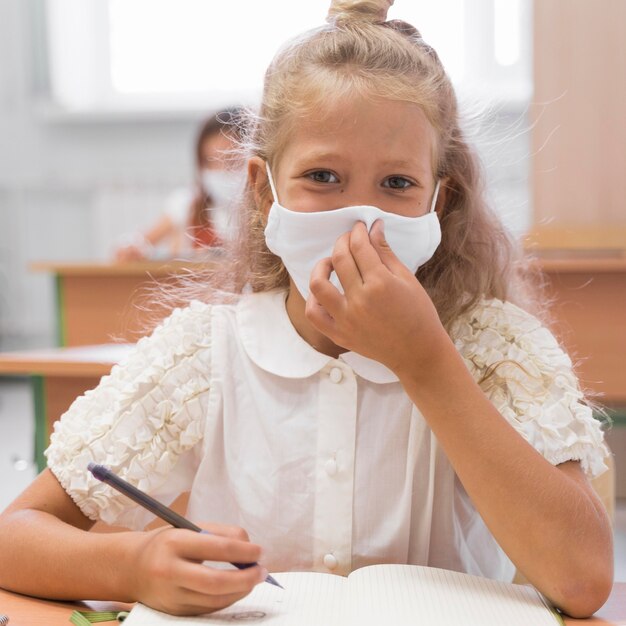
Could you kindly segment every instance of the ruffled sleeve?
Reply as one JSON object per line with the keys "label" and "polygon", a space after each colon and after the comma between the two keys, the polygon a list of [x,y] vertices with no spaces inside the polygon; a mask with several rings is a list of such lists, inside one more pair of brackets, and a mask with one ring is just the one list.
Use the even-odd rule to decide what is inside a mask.
{"label": "ruffled sleeve", "polygon": [[178,309],[157,328],[152,335],[141,339],[125,362],[113,367],[110,375],[103,377],[99,385],[76,400],[56,424],[46,454],[49,467],[61,484],[87,517],[135,529],[143,528],[152,516],[109,486],[94,479],[86,468],[91,461],[108,466],[121,477],[165,503],[169,503],[184,491],[189,490],[198,464],[198,443],[202,440],[210,385],[211,309],[209,305],[196,302],[183,309]]}
{"label": "ruffled sleeve", "polygon": [[589,477],[593,478],[607,469],[604,460],[608,455],[600,422],[594,417],[575,376],[570,358],[562,349],[550,331],[533,316],[512,304],[496,300],[484,301],[452,330],[456,345],[468,367],[487,395],[502,414],[527,441],[554,465],[576,459]]}

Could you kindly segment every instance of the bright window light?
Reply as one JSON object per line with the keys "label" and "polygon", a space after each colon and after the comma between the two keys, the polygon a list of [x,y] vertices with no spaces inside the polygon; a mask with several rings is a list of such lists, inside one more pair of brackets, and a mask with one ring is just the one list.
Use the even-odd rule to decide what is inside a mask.
{"label": "bright window light", "polygon": [[497,63],[502,66],[510,66],[515,64],[520,58],[520,42],[521,36],[520,29],[521,11],[520,0],[494,0],[494,54]]}
{"label": "bright window light", "polygon": [[[465,6],[468,0],[439,0],[435,2],[418,2],[412,1],[396,3],[389,11],[389,18],[403,19],[417,28],[427,43],[436,50],[446,70],[454,82],[459,82],[463,80],[466,71],[465,62]],[[471,0],[472,4],[477,0]]]}
{"label": "bright window light", "polygon": [[[69,111],[190,109],[217,106],[230,102],[257,103],[265,70],[281,45],[299,33],[324,24],[330,0],[229,0],[223,3],[212,0],[45,0],[47,9],[51,89],[54,100]],[[417,27],[426,41],[435,48],[454,83],[462,92],[479,92],[481,97],[510,97],[516,85],[528,80],[529,64],[526,53],[530,0],[438,0],[434,2],[403,1],[391,6],[388,19],[402,19]]]}
{"label": "bright window light", "polygon": [[260,89],[264,72],[278,48],[286,39],[323,22],[327,2],[318,0],[309,2],[241,0],[220,3],[203,0],[109,0],[111,75],[113,90],[124,94],[230,92],[255,91]]}
{"label": "bright window light", "polygon": [[[217,3],[204,0],[109,0],[111,81],[113,90],[120,94],[187,94],[211,92],[238,92],[259,91],[265,69],[281,44],[298,33],[323,24],[330,0],[308,0],[304,2],[289,0],[232,0],[227,3]],[[397,16],[417,26],[426,40],[437,49],[451,76],[459,79],[463,72],[463,10],[465,0],[441,0],[428,6],[417,7],[410,2],[397,9]]]}

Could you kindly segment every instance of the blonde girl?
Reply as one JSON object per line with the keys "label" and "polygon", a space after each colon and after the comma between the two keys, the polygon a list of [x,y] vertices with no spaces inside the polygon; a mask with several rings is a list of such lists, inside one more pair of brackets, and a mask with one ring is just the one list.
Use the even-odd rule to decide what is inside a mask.
{"label": "blonde girl", "polygon": [[[576,617],[588,616],[606,601],[613,580],[610,521],[587,479],[605,470],[603,436],[580,390],[569,361],[552,336],[525,308],[531,305],[524,284],[514,270],[512,248],[501,227],[485,205],[477,162],[460,129],[454,90],[435,52],[408,23],[386,20],[387,1],[355,0],[333,3],[327,25],[300,36],[282,49],[268,69],[261,108],[251,136],[246,201],[248,220],[229,284],[211,282],[206,297],[177,310],[93,391],[78,399],[55,427],[46,470],[4,513],[0,522],[0,584],[15,591],[48,597],[135,600],[177,614],[201,613],[226,606],[250,591],[269,571],[312,570],[342,574],[371,563],[426,564],[510,581],[516,568],[561,609]],[[214,537],[173,529],[145,532],[146,513],[87,474],[89,461],[100,462],[164,502],[190,491],[187,515],[217,532]],[[260,561],[260,566],[238,572],[204,566],[201,561]],[[133,529],[119,534],[86,533],[96,519]]]}

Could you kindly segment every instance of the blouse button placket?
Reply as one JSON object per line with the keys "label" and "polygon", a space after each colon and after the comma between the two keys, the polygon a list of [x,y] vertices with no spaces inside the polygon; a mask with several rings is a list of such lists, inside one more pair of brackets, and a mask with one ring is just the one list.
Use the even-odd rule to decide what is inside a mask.
{"label": "blouse button placket", "polygon": [[316,491],[314,521],[314,566],[316,570],[345,575],[351,571],[354,469],[356,434],[357,400],[357,383],[355,374],[347,365],[334,361],[322,370],[319,375],[320,388],[317,441]]}

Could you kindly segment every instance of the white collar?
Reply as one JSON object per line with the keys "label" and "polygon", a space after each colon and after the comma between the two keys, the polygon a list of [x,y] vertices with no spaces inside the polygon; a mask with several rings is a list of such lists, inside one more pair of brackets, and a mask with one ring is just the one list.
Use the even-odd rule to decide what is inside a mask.
{"label": "white collar", "polygon": [[[330,363],[337,360],[316,350],[299,335],[293,326],[287,313],[285,303],[287,291],[282,289],[261,293],[243,295],[237,306],[236,316],[242,342],[249,357],[257,366],[270,373],[287,378],[304,378],[314,375]],[[340,355],[338,359],[348,366],[359,376],[371,382],[380,384],[398,382],[397,376],[383,364],[354,352],[347,352]]]}

